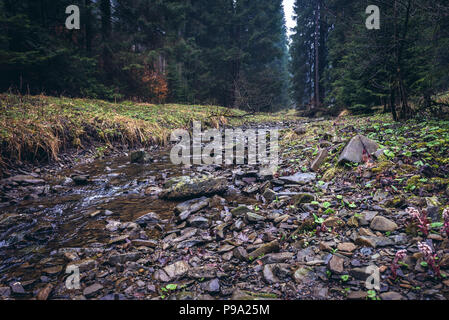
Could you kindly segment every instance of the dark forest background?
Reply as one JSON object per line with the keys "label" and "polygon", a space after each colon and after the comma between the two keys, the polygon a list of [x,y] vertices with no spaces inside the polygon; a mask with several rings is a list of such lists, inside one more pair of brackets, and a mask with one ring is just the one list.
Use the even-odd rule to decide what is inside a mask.
{"label": "dark forest background", "polygon": [[[211,104],[254,111],[275,111],[295,105],[301,110],[335,112],[347,107],[354,112],[370,112],[374,106],[382,106],[398,120],[412,117],[414,108],[427,108],[447,106],[437,95],[449,89],[449,0],[396,0],[392,1],[320,0],[297,0],[295,4],[296,26],[289,47],[282,0],[58,0],[0,0],[0,90],[34,94],[77,96],[115,100],[127,99],[157,103]],[[65,29],[66,7],[73,4],[81,8],[81,30]],[[380,7],[381,30],[368,30],[365,25],[368,5],[376,5]]]}

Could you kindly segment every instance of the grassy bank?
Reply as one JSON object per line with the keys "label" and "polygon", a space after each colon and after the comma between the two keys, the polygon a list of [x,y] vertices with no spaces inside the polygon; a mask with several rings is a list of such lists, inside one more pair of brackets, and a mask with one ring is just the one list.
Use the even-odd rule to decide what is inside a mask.
{"label": "grassy bank", "polygon": [[215,106],[199,106],[170,104],[162,105],[141,104],[131,102],[113,103],[97,100],[61,98],[42,96],[22,96],[7,94],[0,94],[0,166],[12,165],[18,161],[36,161],[57,160],[60,153],[72,148],[84,148],[96,143],[107,145],[118,143],[134,147],[156,144],[163,145],[168,141],[171,131],[176,128],[187,128],[192,121],[202,121],[203,125],[211,127],[217,127],[221,124],[240,125],[246,122],[265,122],[292,119],[293,113],[258,114],[242,118],[244,111],[227,109]]}

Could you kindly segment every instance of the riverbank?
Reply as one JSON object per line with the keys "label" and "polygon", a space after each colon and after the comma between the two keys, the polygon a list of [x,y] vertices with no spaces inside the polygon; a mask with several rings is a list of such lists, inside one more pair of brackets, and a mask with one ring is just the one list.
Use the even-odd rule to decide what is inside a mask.
{"label": "riverbank", "polygon": [[100,156],[111,151],[116,146],[130,148],[147,147],[157,145],[162,146],[167,143],[173,129],[188,128],[193,121],[201,121],[204,126],[215,127],[222,125],[236,126],[256,122],[276,122],[287,118],[292,120],[296,118],[292,110],[274,114],[257,114],[246,117],[244,111],[213,106],[185,105],[174,104],[156,105],[130,102],[112,103],[100,100],[66,98],[62,97],[34,96],[23,96],[8,94],[0,94],[0,168],[14,168],[25,163],[39,164],[51,161],[59,161],[62,154],[76,154],[89,149]]}

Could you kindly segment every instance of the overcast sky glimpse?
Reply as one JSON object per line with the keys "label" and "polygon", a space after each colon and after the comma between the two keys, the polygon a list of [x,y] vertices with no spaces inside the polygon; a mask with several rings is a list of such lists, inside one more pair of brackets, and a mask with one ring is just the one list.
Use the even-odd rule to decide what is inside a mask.
{"label": "overcast sky glimpse", "polygon": [[286,20],[287,28],[288,35],[290,36],[292,33],[290,29],[294,27],[295,27],[295,22],[292,17],[293,15],[293,11],[294,1],[296,0],[284,0],[284,7]]}

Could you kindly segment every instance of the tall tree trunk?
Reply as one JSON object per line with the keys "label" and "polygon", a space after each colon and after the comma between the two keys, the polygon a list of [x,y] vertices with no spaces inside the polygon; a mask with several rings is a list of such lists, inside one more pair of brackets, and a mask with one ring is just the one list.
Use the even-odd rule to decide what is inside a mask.
{"label": "tall tree trunk", "polygon": [[316,6],[315,21],[315,32],[314,37],[315,43],[314,41],[315,57],[315,108],[318,108],[320,105],[320,77],[319,66],[320,56],[319,52],[320,32],[320,11],[321,7],[320,4],[320,0],[317,0],[316,2],[317,8]]}

